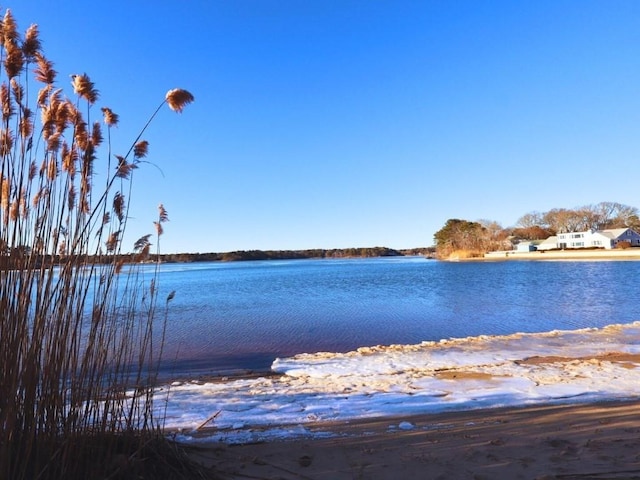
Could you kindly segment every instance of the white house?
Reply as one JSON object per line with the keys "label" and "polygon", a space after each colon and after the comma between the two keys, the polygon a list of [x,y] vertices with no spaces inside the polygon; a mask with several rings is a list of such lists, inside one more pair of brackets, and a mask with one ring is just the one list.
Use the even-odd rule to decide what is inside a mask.
{"label": "white house", "polygon": [[533,242],[529,241],[521,241],[523,242],[519,242],[516,246],[516,252],[531,252],[536,250],[536,246]]}
{"label": "white house", "polygon": [[620,229],[593,230],[578,232],[559,233],[555,239],[555,247],[550,247],[552,236],[537,247],[540,251],[540,246],[544,244],[546,248],[541,249],[557,248],[561,249],[572,248],[599,248],[610,249],[615,248],[617,244],[623,241],[629,242],[630,246],[640,246],[640,234],[630,228],[618,228]]}
{"label": "white house", "polygon": [[558,236],[551,236],[536,245],[538,251],[543,250],[547,250],[556,249],[558,248],[557,237]]}

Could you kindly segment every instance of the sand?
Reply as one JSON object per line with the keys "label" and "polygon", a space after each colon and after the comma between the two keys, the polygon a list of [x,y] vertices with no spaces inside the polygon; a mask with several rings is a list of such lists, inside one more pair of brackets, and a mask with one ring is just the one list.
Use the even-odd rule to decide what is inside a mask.
{"label": "sand", "polygon": [[334,432],[340,436],[321,439],[300,439],[243,445],[205,444],[189,447],[188,452],[195,461],[214,467],[218,478],[225,479],[403,479],[601,479],[640,478],[640,401],[628,402],[605,402],[577,405],[552,405],[517,408],[501,408],[359,421],[340,424],[316,425],[313,430]]}
{"label": "sand", "polygon": [[[586,249],[564,250],[551,250],[545,251],[523,252],[510,251],[508,252],[489,252],[477,260],[530,260],[551,261],[555,260],[576,261],[582,260],[589,261],[595,261],[599,260],[606,261],[625,260],[629,261],[640,260],[640,248],[617,249]],[[475,260],[473,259],[464,259],[467,260]]]}

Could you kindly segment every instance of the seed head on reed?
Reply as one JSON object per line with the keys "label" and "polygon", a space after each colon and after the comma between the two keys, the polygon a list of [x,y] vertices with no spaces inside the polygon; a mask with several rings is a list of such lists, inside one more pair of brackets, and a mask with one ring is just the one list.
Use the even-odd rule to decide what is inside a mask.
{"label": "seed head on reed", "polygon": [[138,252],[139,251],[143,249],[145,247],[150,245],[150,241],[149,240],[151,235],[147,234],[137,240],[134,244],[134,251]]}
{"label": "seed head on reed", "polygon": [[24,108],[22,117],[20,118],[19,129],[20,136],[25,139],[31,137],[33,130],[33,123],[31,119],[32,115],[32,111],[28,108]]}
{"label": "seed head on reed", "polygon": [[9,89],[7,85],[4,82],[0,87],[0,102],[2,110],[2,116],[3,120],[7,120],[15,114],[15,110],[13,102],[11,101]]}
{"label": "seed head on reed", "polygon": [[159,204],[158,209],[158,221],[155,221],[154,224],[156,231],[158,237],[162,235],[164,231],[163,230],[162,223],[169,221],[168,214],[163,204]]}
{"label": "seed head on reed", "polygon": [[4,209],[8,208],[9,204],[10,196],[10,181],[6,178],[0,178],[0,206]]}
{"label": "seed head on reed", "polygon": [[168,214],[168,213],[163,205],[164,204],[159,204],[158,208],[159,214],[159,221],[163,223],[169,221]]}
{"label": "seed head on reed", "polygon": [[170,108],[176,112],[181,113],[185,106],[190,103],[194,101],[194,96],[189,92],[185,90],[176,88],[168,91],[165,97],[167,103]]}
{"label": "seed head on reed", "polygon": [[116,250],[118,245],[119,236],[121,232],[119,231],[115,231],[110,234],[106,242],[106,248],[108,252],[112,252]]}
{"label": "seed head on reed", "polygon": [[79,109],[74,106],[70,101],[67,101],[67,106],[68,106],[67,110],[69,121],[71,124],[75,126],[80,123],[84,123],[83,117]]}
{"label": "seed head on reed", "polygon": [[56,152],[60,149],[61,143],[61,134],[58,132],[54,132],[47,140],[47,149],[51,152]]}
{"label": "seed head on reed", "polygon": [[17,24],[10,10],[8,8],[5,13],[4,17],[2,21],[2,37],[1,39],[3,43],[10,41],[17,41],[19,35],[18,32]]}
{"label": "seed head on reed", "polygon": [[141,140],[134,145],[134,157],[140,159],[138,158],[143,158],[147,155],[149,142],[145,140]]}
{"label": "seed head on reed", "polygon": [[5,59],[4,63],[5,67],[5,71],[10,79],[19,75],[23,69],[25,60],[23,52],[16,42],[5,40]]}
{"label": "seed head on reed", "polygon": [[24,89],[22,85],[14,78],[10,80],[10,83],[14,98],[17,103],[22,106],[23,101],[24,97]]}
{"label": "seed head on reed", "polygon": [[29,215],[29,208],[26,196],[26,192],[24,189],[21,193],[19,204],[20,206],[20,212],[23,219],[27,219]]}
{"label": "seed head on reed", "polygon": [[88,192],[91,188],[92,183],[92,178],[94,171],[94,163],[97,158],[92,144],[89,141],[86,147],[83,151],[81,159],[82,165],[82,181],[86,183],[86,188]]}
{"label": "seed head on reed", "polygon": [[90,104],[94,104],[98,97],[98,91],[95,87],[93,82],[91,82],[87,74],[78,75],[76,74],[71,76],[72,80],[72,85],[75,93],[86,100]]}
{"label": "seed head on reed", "polygon": [[87,126],[85,122],[77,122],[75,125],[75,136],[74,136],[76,144],[81,150],[86,150],[89,146],[89,138],[87,130]]}
{"label": "seed head on reed", "polygon": [[54,121],[56,129],[58,133],[63,133],[66,128],[70,122],[71,111],[75,109],[73,105],[70,101],[66,100],[57,104],[55,112],[55,117]]}
{"label": "seed head on reed", "polygon": [[50,94],[53,89],[53,84],[49,84],[39,90],[37,100],[37,106],[40,107],[44,107],[46,104]]}
{"label": "seed head on reed", "polygon": [[62,170],[68,173],[70,177],[74,176],[76,172],[76,168],[78,156],[77,150],[73,149],[70,149],[66,143],[63,143],[61,155],[62,161]]}
{"label": "seed head on reed", "polygon": [[103,113],[104,118],[104,122],[107,126],[111,127],[112,126],[117,126],[120,117],[109,108],[106,107],[102,107],[101,110]]}
{"label": "seed head on reed", "polygon": [[75,186],[73,183],[70,183],[68,191],[68,195],[67,200],[69,210],[73,210],[75,206],[76,197],[77,197]]}
{"label": "seed head on reed", "polygon": [[50,127],[57,122],[58,110],[62,104],[61,93],[61,88],[54,91],[46,91],[47,96],[43,103],[40,105],[41,109],[41,121],[44,126]]}
{"label": "seed head on reed", "polygon": [[32,24],[26,31],[25,36],[22,47],[23,52],[27,61],[32,61],[41,48],[41,44],[39,38],[38,26],[36,24]]}
{"label": "seed head on reed", "polygon": [[29,172],[28,177],[29,181],[33,180],[36,177],[37,173],[37,167],[35,161],[32,161],[29,166]]}
{"label": "seed head on reed", "polygon": [[118,165],[116,175],[116,177],[124,179],[128,179],[132,171],[138,167],[134,164],[128,162],[125,157],[119,155],[115,155],[118,160]]}
{"label": "seed head on reed", "polygon": [[38,191],[37,191],[33,197],[32,201],[32,205],[36,208],[39,204],[42,196],[42,191],[40,190]]}
{"label": "seed head on reed", "polygon": [[124,221],[125,209],[125,197],[120,192],[116,192],[113,201],[113,210],[120,222]]}
{"label": "seed head on reed", "polygon": [[97,147],[98,146],[102,143],[103,139],[101,127],[99,122],[94,122],[92,130],[91,140],[93,145]]}
{"label": "seed head on reed", "polygon": [[146,259],[149,256],[151,244],[149,240],[151,235],[147,234],[137,240],[134,244],[135,260],[139,262]]}
{"label": "seed head on reed", "polygon": [[14,140],[11,131],[2,129],[0,132],[0,156],[4,157],[10,154],[13,146]]}
{"label": "seed head on reed", "polygon": [[57,74],[56,70],[53,67],[53,63],[45,58],[41,53],[37,53],[35,57],[36,65],[34,72],[35,79],[40,82],[44,83],[48,85],[53,85]]}
{"label": "seed head on reed", "polygon": [[15,222],[18,218],[19,214],[19,202],[15,200],[11,203],[10,210],[10,219]]}
{"label": "seed head on reed", "polygon": [[58,167],[57,162],[54,157],[48,162],[47,171],[47,178],[51,181],[55,180],[58,174]]}
{"label": "seed head on reed", "polygon": [[80,199],[80,211],[85,214],[87,214],[91,213],[91,207],[88,199],[88,195],[87,192],[83,192],[83,194],[81,198]]}
{"label": "seed head on reed", "polygon": [[120,259],[116,261],[114,269],[114,273],[117,275],[120,274],[124,265],[124,261]]}

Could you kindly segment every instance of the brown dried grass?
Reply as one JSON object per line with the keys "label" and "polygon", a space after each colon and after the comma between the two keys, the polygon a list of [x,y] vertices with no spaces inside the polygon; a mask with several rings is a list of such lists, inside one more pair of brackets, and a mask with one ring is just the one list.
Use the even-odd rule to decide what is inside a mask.
{"label": "brown dried grass", "polygon": [[450,260],[460,260],[476,258],[481,258],[484,256],[484,252],[480,251],[469,250],[461,249],[457,249],[447,254],[443,259]]}
{"label": "brown dried grass", "polygon": [[[9,9],[0,23],[0,56],[4,64],[0,76],[0,346],[0,478],[14,479],[93,478],[183,478],[177,455],[168,455],[169,445],[162,439],[162,423],[153,406],[153,394],[164,337],[166,315],[158,316],[156,275],[146,279],[134,264],[122,274],[123,239],[128,219],[128,204],[123,193],[132,190],[132,174],[148,144],[139,138],[160,109],[156,110],[113,170],[110,135],[118,116],[104,108],[107,137],[104,147],[101,125],[83,116],[76,105],[86,102],[86,117],[91,117],[91,105],[98,100],[98,91],[86,74],[72,76],[72,85],[77,99],[72,103],[54,84],[56,73],[42,51],[37,26],[31,26],[23,38]],[[132,249],[139,259],[150,251],[148,235]],[[163,206],[155,222],[157,226],[169,219]],[[177,111],[194,98],[182,95]],[[39,91],[27,88],[32,82],[44,83]],[[168,467],[161,473],[156,465]],[[137,144],[133,160],[128,159]],[[106,161],[99,160],[106,149]],[[146,461],[151,454],[157,461]],[[37,127],[33,118],[41,118]]]}

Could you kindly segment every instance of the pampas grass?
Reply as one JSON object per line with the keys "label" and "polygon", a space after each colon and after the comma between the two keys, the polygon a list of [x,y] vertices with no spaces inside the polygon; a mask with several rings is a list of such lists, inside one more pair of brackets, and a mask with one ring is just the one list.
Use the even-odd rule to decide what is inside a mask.
{"label": "pampas grass", "polygon": [[[111,154],[111,131],[118,123],[118,115],[105,106],[99,116],[92,107],[99,99],[98,91],[86,73],[71,76],[72,95],[68,98],[56,82],[57,73],[42,51],[37,26],[30,26],[22,37],[9,9],[0,23],[0,108],[0,479],[98,478],[143,478],[139,465],[160,438],[162,419],[155,416],[152,399],[164,337],[166,314],[157,322],[157,268],[150,273],[137,264],[125,265],[122,244],[128,221],[128,202],[133,174],[149,145],[140,137],[161,107],[157,108],[124,155]],[[162,101],[178,113],[194,99],[190,93],[175,88]],[[137,263],[146,259],[151,246],[149,234],[132,245]],[[161,205],[156,222],[156,245],[169,215]],[[162,477],[179,478],[169,471]]]}

